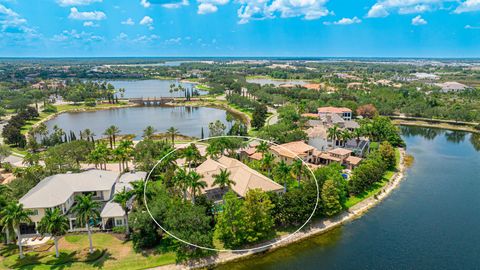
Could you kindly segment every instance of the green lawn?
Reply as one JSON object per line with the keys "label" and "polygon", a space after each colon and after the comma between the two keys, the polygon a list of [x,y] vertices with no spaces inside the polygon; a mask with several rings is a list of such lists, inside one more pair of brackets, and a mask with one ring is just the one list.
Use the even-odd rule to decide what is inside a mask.
{"label": "green lawn", "polygon": [[[381,182],[378,182],[373,185],[369,190],[361,194],[354,196],[350,196],[347,201],[346,203],[346,207],[349,208],[366,199],[378,193],[389,181],[395,173],[395,171],[387,171],[384,176]],[[396,159],[396,166],[397,170],[400,164],[400,153],[399,149],[395,149]]]}
{"label": "green lawn", "polygon": [[53,269],[57,268],[80,269],[113,269],[117,270],[128,269],[141,269],[175,263],[176,258],[175,253],[171,251],[172,243],[166,239],[166,246],[161,246],[154,250],[144,251],[138,253],[133,250],[131,241],[125,242],[117,238],[111,234],[101,233],[95,233],[93,236],[93,244],[96,250],[95,254],[89,255],[88,250],[88,238],[86,234],[70,235],[65,236],[59,241],[61,252],[61,258],[55,258],[53,248],[46,252],[28,252],[24,259],[19,259],[18,255],[18,251],[15,246],[3,247],[0,250],[0,265],[0,269],[10,269],[14,268],[31,269]]}

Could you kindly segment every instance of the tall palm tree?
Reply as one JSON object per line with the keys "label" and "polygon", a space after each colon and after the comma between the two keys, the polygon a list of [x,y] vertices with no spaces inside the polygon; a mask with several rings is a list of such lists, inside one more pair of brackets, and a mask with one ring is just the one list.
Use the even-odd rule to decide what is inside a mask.
{"label": "tall palm tree", "polygon": [[93,138],[95,135],[91,130],[87,128],[88,129],[85,129],[82,133],[82,139],[89,141],[92,140],[93,142]]}
{"label": "tall palm tree", "polygon": [[182,168],[179,168],[176,172],[173,178],[174,185],[179,188],[182,192],[183,194],[184,200],[187,200],[187,193],[189,186],[189,179],[188,174],[186,170]]}
{"label": "tall palm tree", "polygon": [[263,154],[267,152],[268,152],[269,148],[269,146],[267,142],[265,141],[261,141],[256,147],[256,151]]}
{"label": "tall palm tree", "polygon": [[215,186],[215,185],[219,186],[223,194],[223,192],[226,187],[231,188],[231,186],[237,184],[232,180],[230,179],[230,175],[231,173],[226,169],[220,169],[220,173],[218,174],[213,175],[214,179],[213,185]]}
{"label": "tall palm tree", "polygon": [[38,229],[41,234],[49,234],[53,237],[54,241],[55,248],[55,252],[57,259],[59,256],[58,237],[66,234],[69,228],[69,222],[67,217],[60,212],[60,209],[54,208],[53,210],[49,209],[46,210],[45,215],[41,220],[38,226]]}
{"label": "tall palm tree", "polygon": [[131,159],[134,151],[133,144],[133,142],[129,140],[121,140],[119,144],[113,151],[113,153],[118,161],[119,161],[119,170],[122,171],[126,170],[128,167],[128,163]]}
{"label": "tall palm tree", "polygon": [[347,129],[343,130],[342,129],[340,136],[341,134],[341,139],[343,147],[352,137],[352,136],[351,132]]}
{"label": "tall palm tree", "polygon": [[327,133],[327,138],[332,140],[335,146],[337,143],[337,141],[340,137],[341,132],[337,124],[332,127],[328,128]]}
{"label": "tall palm tree", "polygon": [[[100,143],[96,145],[95,149],[91,151],[87,158],[88,162],[95,165],[96,169],[100,164],[100,169],[105,169],[106,171],[106,164],[108,161],[110,157],[111,152],[111,148],[110,150],[105,143]],[[102,168],[102,164],[103,166],[105,168]]]}
{"label": "tall palm tree", "polygon": [[154,127],[149,125],[150,126],[147,126],[143,131],[143,135],[141,136],[145,139],[151,139],[152,137],[157,131]]}
{"label": "tall palm tree", "polygon": [[128,204],[134,194],[126,189],[124,186],[122,191],[115,194],[113,200],[113,201],[119,204],[123,210],[124,210],[126,219],[125,224],[125,231],[127,238],[129,234],[128,214],[129,210],[129,206]]}
{"label": "tall palm tree", "polygon": [[201,189],[207,187],[207,183],[205,181],[201,180],[202,178],[202,176],[194,171],[192,171],[188,173],[188,182],[192,192],[192,203],[195,204],[195,199],[196,193],[201,191]]}
{"label": "tall palm tree", "polygon": [[113,146],[115,145],[116,140],[116,136],[121,132],[119,128],[117,126],[113,125],[112,125],[106,129],[104,133],[104,135],[109,136],[110,146],[113,150]]}
{"label": "tall palm tree", "polygon": [[291,172],[291,167],[288,165],[282,160],[279,164],[278,162],[276,169],[276,173],[280,181],[283,182],[284,186],[284,192],[286,192],[287,188],[288,179],[289,179]]}
{"label": "tall palm tree", "polygon": [[76,217],[80,224],[85,224],[88,233],[89,243],[89,247],[90,253],[93,253],[92,235],[91,234],[90,221],[95,221],[99,218],[100,214],[99,210],[100,208],[100,204],[92,199],[92,195],[91,194],[87,195],[80,195],[75,198],[76,204],[72,208],[72,212],[76,214]]}
{"label": "tall palm tree", "polygon": [[21,235],[20,226],[21,223],[30,223],[31,221],[28,215],[32,214],[31,211],[24,209],[22,204],[11,201],[5,208],[0,211],[0,224],[9,228],[13,228],[17,235],[17,242],[19,249],[19,254],[20,258],[24,258],[22,243],[22,239]]}
{"label": "tall palm tree", "polygon": [[174,145],[175,139],[176,136],[180,134],[178,130],[177,128],[173,127],[174,126],[170,127],[167,131],[167,135],[171,137],[172,143],[172,145]]}
{"label": "tall palm tree", "polygon": [[301,178],[305,171],[304,165],[302,161],[303,160],[301,160],[297,158],[292,164],[291,169],[292,172],[296,178],[298,183],[299,188],[300,186]]}
{"label": "tall palm tree", "polygon": [[219,148],[217,144],[209,144],[207,147],[206,151],[208,156],[209,156],[213,159],[218,159],[221,154],[222,154],[222,150]]}
{"label": "tall palm tree", "polygon": [[273,166],[273,164],[275,157],[270,153],[265,153],[262,158],[261,161],[261,166],[263,170],[267,171],[269,177],[271,177],[271,170]]}

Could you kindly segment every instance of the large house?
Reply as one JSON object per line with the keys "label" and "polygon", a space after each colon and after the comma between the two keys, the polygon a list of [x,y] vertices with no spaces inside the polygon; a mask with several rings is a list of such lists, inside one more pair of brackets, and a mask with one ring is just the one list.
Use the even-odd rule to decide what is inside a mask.
{"label": "large house", "polygon": [[77,224],[75,215],[69,211],[75,203],[75,196],[82,195],[92,194],[92,198],[102,204],[101,214],[102,221],[105,217],[107,222],[109,218],[120,219],[124,218],[124,211],[120,212],[115,212],[119,215],[112,215],[111,212],[106,211],[106,205],[114,206],[112,200],[115,193],[119,191],[119,187],[126,184],[132,178],[138,179],[145,175],[141,173],[133,174],[132,176],[120,175],[116,172],[100,170],[88,170],[80,173],[73,173],[59,174],[47,177],[41,181],[18,201],[24,206],[24,208],[32,211],[30,218],[33,224],[22,224],[21,229],[21,234],[33,234],[37,233],[36,227],[45,214],[47,209],[51,209],[58,208],[63,214],[68,216],[70,228],[70,231],[85,229]]}
{"label": "large house", "polygon": [[335,114],[347,121],[352,119],[352,110],[348,108],[342,107],[319,107],[318,110],[319,117],[321,117],[325,115],[330,115]]}
{"label": "large house", "polygon": [[249,189],[260,189],[264,191],[271,191],[280,193],[284,191],[284,187],[265,176],[249,167],[243,163],[235,159],[223,156],[218,159],[219,160],[208,159],[196,168],[196,172],[202,175],[202,179],[207,183],[207,187],[202,190],[208,197],[216,201],[220,200],[227,189],[222,190],[220,187],[214,184],[215,176],[219,174],[221,170],[227,170],[230,174],[230,178],[234,183],[231,188],[233,191],[241,197],[245,197]]}
{"label": "large house", "polygon": [[284,144],[271,146],[270,149],[275,157],[276,162],[283,161],[288,164],[292,164],[297,157],[301,158],[304,161],[308,163],[313,163],[313,153],[316,147],[309,145],[302,141],[295,141],[287,143]]}

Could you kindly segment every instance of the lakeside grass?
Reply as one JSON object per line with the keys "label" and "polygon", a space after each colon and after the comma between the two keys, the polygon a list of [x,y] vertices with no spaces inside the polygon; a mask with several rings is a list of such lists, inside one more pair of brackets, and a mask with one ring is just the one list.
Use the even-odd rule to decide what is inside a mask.
{"label": "lakeside grass", "polygon": [[114,269],[116,270],[146,268],[176,263],[176,256],[171,247],[174,247],[171,241],[165,240],[164,244],[152,250],[144,251],[138,253],[134,251],[131,241],[123,241],[111,234],[103,233],[93,233],[93,244],[96,250],[91,256],[88,252],[88,236],[85,234],[78,234],[66,235],[59,240],[59,245],[61,253],[60,258],[55,258],[53,246],[48,252],[28,252],[23,260],[19,258],[17,247],[13,245],[7,246],[0,249],[0,269],[22,268],[43,270],[44,269],[66,268],[71,269]]}
{"label": "lakeside grass", "polygon": [[390,180],[398,169],[400,165],[400,159],[401,161],[400,152],[398,148],[395,149],[396,162],[396,166],[395,170],[391,171],[393,170],[386,171],[381,181],[374,184],[371,188],[364,192],[358,195],[352,196],[349,197],[345,204],[347,208],[353,207],[355,205],[366,199],[375,195],[376,194],[388,184]]}

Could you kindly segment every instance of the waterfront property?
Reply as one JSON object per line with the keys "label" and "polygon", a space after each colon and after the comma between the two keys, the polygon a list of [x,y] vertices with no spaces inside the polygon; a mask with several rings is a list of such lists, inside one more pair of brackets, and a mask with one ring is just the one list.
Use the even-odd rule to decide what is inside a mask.
{"label": "waterfront property", "polygon": [[302,141],[295,141],[287,143],[284,144],[271,146],[270,149],[275,157],[276,162],[283,161],[288,164],[292,164],[297,157],[308,163],[314,163],[314,158],[313,153],[315,149],[314,147],[309,145]]}
{"label": "waterfront property", "polygon": [[61,213],[68,216],[69,222],[69,231],[83,230],[84,228],[77,224],[75,215],[70,212],[75,203],[75,197],[79,195],[87,195],[91,194],[93,199],[101,203],[102,207],[101,211],[102,227],[104,229],[114,227],[108,225],[122,226],[125,222],[124,212],[119,205],[113,202],[112,199],[115,193],[123,189],[124,186],[129,186],[130,181],[139,180],[145,177],[145,173],[128,173],[121,176],[116,172],[100,170],[89,170],[79,173],[73,173],[59,174],[47,177],[40,182],[19,200],[24,208],[32,211],[30,217],[32,224],[22,224],[21,229],[21,234],[37,234],[37,225],[44,216],[47,209],[60,209]]}
{"label": "waterfront property", "polygon": [[221,170],[227,170],[230,174],[230,179],[235,183],[230,187],[235,193],[241,197],[245,197],[248,191],[252,189],[260,189],[265,192],[269,191],[281,193],[285,190],[282,186],[265,176],[249,167],[243,163],[235,159],[223,156],[218,159],[219,160],[208,159],[196,168],[196,172],[202,175],[202,179],[207,183],[207,187],[202,190],[207,196],[215,201],[219,201],[228,190],[227,188],[223,189],[214,184],[215,176],[219,174]]}

